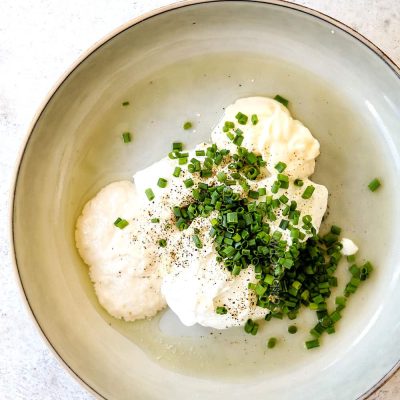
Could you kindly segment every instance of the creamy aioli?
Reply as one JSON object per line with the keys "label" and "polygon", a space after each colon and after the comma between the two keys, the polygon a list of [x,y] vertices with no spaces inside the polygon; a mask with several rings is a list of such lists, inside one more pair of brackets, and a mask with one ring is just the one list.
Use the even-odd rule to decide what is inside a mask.
{"label": "creamy aioli", "polygon": [[[205,218],[196,218],[187,230],[180,231],[175,227],[172,207],[190,204],[192,188],[186,188],[183,181],[190,177],[197,183],[201,179],[188,172],[183,165],[180,178],[171,176],[177,163],[167,157],[134,175],[134,184],[126,181],[112,183],[100,191],[97,196],[86,204],[77,223],[76,232],[77,247],[83,259],[90,267],[90,274],[100,303],[111,315],[128,321],[153,316],[167,304],[178,316],[184,325],[199,324],[220,329],[243,325],[249,317],[255,320],[264,317],[268,310],[256,306],[256,295],[247,285],[257,282],[253,267],[248,267],[237,276],[233,276],[222,264],[216,261],[216,252],[209,234],[212,216]],[[262,155],[267,164],[265,173],[259,180],[247,181],[253,190],[264,186],[269,194],[277,173],[274,167],[279,161],[287,163],[286,173],[291,181],[289,188],[279,192],[296,201],[301,215],[310,215],[314,226],[318,232],[327,204],[328,192],[326,187],[311,182],[308,178],[314,171],[315,159],[319,153],[319,144],[306,127],[291,117],[289,111],[275,100],[259,97],[252,97],[239,100],[227,108],[224,116],[210,136],[220,149],[225,148],[235,152],[236,148],[221,129],[226,121],[234,121],[238,111],[249,115],[257,114],[259,121],[256,125],[249,123],[240,127],[244,133],[243,147]],[[291,241],[290,234],[278,227],[283,216],[277,215],[277,220],[270,223],[271,230],[281,230],[284,240]],[[197,249],[191,238],[196,227],[203,244],[202,249]],[[302,194],[309,184],[316,188],[313,195],[309,200],[302,199]],[[122,230],[112,224],[119,217],[126,219],[130,224]],[[168,180],[167,188],[158,188],[157,181],[160,176]],[[145,191],[150,186],[156,196],[152,202],[147,199]],[[225,306],[229,313],[222,315],[216,314],[215,309],[219,306]],[[305,184],[301,187],[293,186],[293,179],[302,178]],[[214,177],[201,180],[213,185],[218,183]],[[244,196],[244,191],[238,184],[231,188]],[[160,239],[166,239],[166,247],[162,248],[157,244]],[[208,144],[201,144],[196,149],[205,149]],[[159,223],[151,223],[151,218],[159,218]],[[189,159],[195,156],[195,149],[189,153]]]}

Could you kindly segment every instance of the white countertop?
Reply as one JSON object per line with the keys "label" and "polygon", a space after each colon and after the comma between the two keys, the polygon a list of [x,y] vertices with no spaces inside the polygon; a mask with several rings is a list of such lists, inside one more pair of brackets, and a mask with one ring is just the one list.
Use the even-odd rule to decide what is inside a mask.
{"label": "white countertop", "polygon": [[[11,261],[8,233],[9,217],[9,196],[13,170],[29,124],[44,97],[64,71],[90,46],[97,40],[126,21],[146,11],[173,2],[168,0],[85,0],[56,1],[46,0],[1,0],[0,6],[0,202],[2,206],[0,210],[0,251],[1,257],[0,280],[0,400],[35,400],[94,399],[64,369],[49,350],[36,329],[22,301]],[[304,0],[295,2],[321,11],[351,26],[376,44],[399,65],[400,61],[400,0]],[[400,371],[373,396],[369,400],[400,399]]]}

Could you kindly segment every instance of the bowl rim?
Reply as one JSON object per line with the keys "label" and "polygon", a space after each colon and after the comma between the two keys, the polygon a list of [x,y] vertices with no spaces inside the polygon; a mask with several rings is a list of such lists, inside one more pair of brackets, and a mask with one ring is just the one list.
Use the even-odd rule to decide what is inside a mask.
{"label": "bowl rim", "polygon": [[[357,40],[381,59],[394,73],[400,80],[400,67],[389,56],[370,40],[349,26],[338,20],[312,8],[285,0],[181,0],[149,11],[138,16],[117,27],[97,41],[80,55],[66,70],[51,88],[34,115],[30,123],[20,147],[13,173],[10,194],[10,216],[9,231],[11,256],[14,274],[25,306],[29,316],[34,323],[35,328],[55,357],[69,374],[89,392],[98,399],[109,400],[100,393],[80,376],[61,356],[51,342],[37,319],[24,288],[18,264],[15,242],[14,226],[15,200],[18,180],[23,158],[33,132],[41,116],[53,97],[68,78],[85,60],[110,41],[125,31],[138,24],[162,14],[179,9],[202,4],[221,3],[232,3],[236,2],[265,4],[288,9],[303,13],[332,25],[337,29],[341,30]],[[389,371],[368,390],[354,400],[365,400],[383,386],[400,368],[400,358]]]}

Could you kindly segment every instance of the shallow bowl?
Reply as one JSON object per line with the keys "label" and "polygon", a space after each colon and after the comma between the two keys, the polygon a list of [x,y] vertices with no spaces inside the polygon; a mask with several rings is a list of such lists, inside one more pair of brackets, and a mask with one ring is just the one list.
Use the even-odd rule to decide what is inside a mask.
{"label": "shallow bowl", "polygon": [[[33,315],[49,344],[72,373],[100,398],[111,399],[244,399],[353,399],[366,396],[395,369],[400,355],[399,225],[400,213],[400,87],[399,70],[381,51],[344,25],[311,10],[280,1],[204,1],[179,3],[138,18],[110,35],[80,60],[58,85],[35,120],[23,152],[16,179],[12,222],[16,264],[23,291]],[[129,179],[133,173],[167,154],[172,140],[183,140],[189,147],[209,137],[211,129],[222,115],[224,107],[240,97],[255,95],[273,96],[278,93],[289,99],[291,112],[308,126],[322,145],[314,180],[327,186],[331,194],[326,228],[331,221],[341,225],[346,236],[353,238],[361,247],[360,258],[370,259],[376,266],[373,276],[350,301],[338,326],[338,332],[323,339],[323,346],[310,352],[302,348],[313,318],[304,311],[299,323],[299,333],[289,340],[286,335],[288,321],[279,321],[263,326],[257,337],[247,337],[240,329],[218,332],[197,327],[185,329],[168,310],[150,321],[126,323],[111,318],[97,303],[87,272],[74,247],[74,225],[84,203],[104,185],[114,180]],[[384,184],[376,193],[368,192],[367,183],[378,175]],[[265,351],[265,342],[270,335],[282,338],[274,351]],[[122,144],[121,133],[127,130],[133,132],[133,143]],[[182,131],[182,123],[187,120],[194,121],[194,131]],[[339,270],[339,283],[343,285],[347,273],[345,263]],[[130,104],[126,108],[121,105],[126,99]]]}

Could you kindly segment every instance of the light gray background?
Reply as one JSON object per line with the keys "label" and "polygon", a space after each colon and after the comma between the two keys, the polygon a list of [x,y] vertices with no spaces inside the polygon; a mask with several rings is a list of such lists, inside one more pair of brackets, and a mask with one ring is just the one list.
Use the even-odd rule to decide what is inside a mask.
{"label": "light gray background", "polygon": [[[63,368],[44,343],[22,301],[11,261],[8,232],[9,228],[9,196],[15,165],[30,122],[47,93],[66,70],[88,47],[115,28],[141,13],[173,2],[168,0],[85,0],[52,1],[48,0],[0,0],[0,223],[0,252],[1,256],[0,273],[0,400],[94,399]],[[400,61],[400,0],[309,0],[294,2],[316,9],[342,21],[360,32],[381,48],[399,65]],[[400,371],[385,386],[372,396],[371,400],[400,399]]]}

